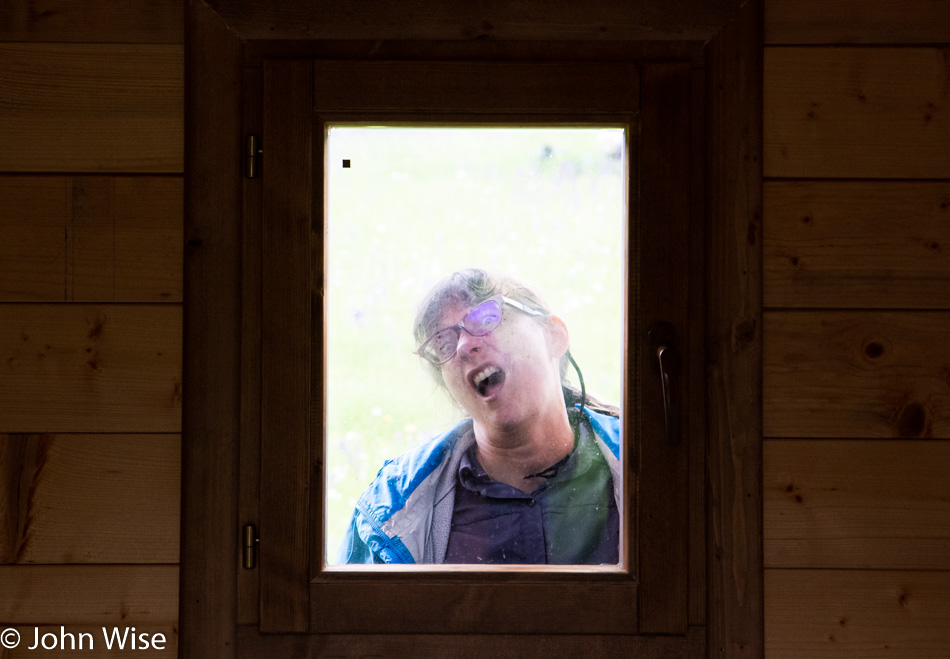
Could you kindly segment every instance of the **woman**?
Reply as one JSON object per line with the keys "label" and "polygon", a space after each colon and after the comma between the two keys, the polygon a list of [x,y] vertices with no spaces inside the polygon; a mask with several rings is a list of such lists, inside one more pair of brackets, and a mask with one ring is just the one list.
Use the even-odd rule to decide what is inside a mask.
{"label": "woman", "polygon": [[470,268],[456,273],[440,282],[421,303],[415,325],[419,357],[468,418],[435,439],[385,464],[358,502],[339,557],[341,563],[415,563],[614,564],[618,562],[621,489],[619,453],[620,428],[617,410],[586,398],[581,377],[581,392],[568,385],[565,376],[571,359],[567,326],[531,289],[513,279]]}

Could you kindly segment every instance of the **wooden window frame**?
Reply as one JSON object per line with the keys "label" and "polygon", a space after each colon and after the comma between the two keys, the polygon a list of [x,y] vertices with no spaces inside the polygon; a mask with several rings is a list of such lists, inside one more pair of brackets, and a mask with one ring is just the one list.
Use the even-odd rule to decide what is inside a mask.
{"label": "wooden window frame", "polygon": [[[241,327],[249,312],[240,294],[248,276],[242,273],[242,209],[262,202],[221,164],[241,167],[244,124],[253,112],[241,95],[245,57],[267,39],[300,37],[299,26],[306,25],[318,51],[322,40],[341,38],[434,39],[396,18],[372,28],[358,26],[324,8],[286,2],[259,9],[246,1],[189,2],[186,11],[186,244],[184,349],[186,398],[183,410],[183,492],[180,656],[234,656],[239,638],[243,657],[276,650],[319,652],[373,646],[369,640],[340,635],[320,641],[318,651],[312,642],[239,633],[234,609],[239,587],[237,538],[242,437],[261,420],[247,417],[254,405],[242,405],[241,372],[256,360],[242,360],[243,351],[253,351],[262,328]],[[700,3],[687,3],[685,15],[701,19],[683,26],[656,7],[653,19],[635,17],[620,27],[621,38],[634,43],[649,29],[669,42],[650,51],[682,53],[682,43],[702,45],[706,76],[696,85],[705,95],[705,280],[706,482],[700,497],[706,501],[706,560],[707,604],[700,618],[706,626],[689,628],[686,646],[716,656],[759,656],[762,651],[761,417],[761,248],[761,5],[756,2],[711,11]],[[467,42],[480,35],[465,35],[466,15],[429,29],[446,36],[461,25],[463,34],[447,37]],[[660,636],[625,645],[661,655],[672,647]],[[512,37],[560,41],[580,38],[541,26],[537,32]],[[402,636],[402,642],[431,646],[433,637]],[[604,649],[625,641],[609,637],[596,637]],[[494,29],[488,20],[480,27]]]}
{"label": "wooden window frame", "polygon": [[[701,441],[666,443],[660,382],[642,335],[659,322],[673,323],[683,343],[688,335],[689,243],[690,201],[690,69],[688,63],[589,62],[357,61],[268,59],[263,62],[264,133],[263,198],[262,237],[262,444],[259,522],[262,546],[259,625],[262,632],[359,633],[618,633],[686,634],[688,626],[688,452],[702,450]],[[630,140],[628,258],[626,361],[627,400],[624,415],[625,524],[623,569],[489,569],[437,567],[376,570],[359,574],[323,568],[323,359],[324,195],[324,124],[340,121],[574,125],[603,123],[628,126]],[[688,401],[691,388],[684,377],[674,378],[675,400]],[[685,344],[680,350],[685,375],[691,358]],[[642,500],[651,514],[637,514]],[[638,249],[642,237],[649,249]]]}

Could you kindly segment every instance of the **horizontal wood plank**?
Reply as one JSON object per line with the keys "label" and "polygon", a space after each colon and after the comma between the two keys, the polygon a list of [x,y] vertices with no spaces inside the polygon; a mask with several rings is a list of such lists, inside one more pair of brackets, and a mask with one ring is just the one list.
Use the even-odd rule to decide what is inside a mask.
{"label": "horizontal wood plank", "polygon": [[70,179],[71,205],[67,207],[67,296],[70,301],[180,302],[182,297],[183,223],[183,181],[176,177],[75,177]]}
{"label": "horizontal wood plank", "polygon": [[[312,583],[310,591],[310,632],[317,634],[388,634],[421,633],[474,634],[489,630],[496,634],[631,634],[637,631],[638,585],[630,581],[606,581],[591,579],[580,584],[577,580],[522,582],[474,582],[463,574],[458,581],[431,581],[425,584],[425,598],[417,598],[418,606],[406,606],[406,593],[416,585],[390,579],[332,580]],[[375,602],[370,610],[366,610],[366,601]],[[572,606],[564,607],[564,598],[570,599]],[[520,614],[530,608],[532,613],[529,617]]]}
{"label": "horizontal wood plank", "polygon": [[765,44],[889,44],[950,43],[950,4],[943,0],[914,0],[910,3],[896,0],[770,0],[765,3]]}
{"label": "horizontal wood plank", "polygon": [[183,47],[178,45],[0,43],[0,134],[0,172],[134,172],[181,173],[183,169]]}
{"label": "horizontal wood plank", "polygon": [[764,172],[767,177],[856,178],[950,178],[950,114],[942,110],[950,105],[950,87],[946,83],[946,50],[935,48],[793,48],[771,47],[765,49],[764,94]]}
{"label": "horizontal wood plank", "polygon": [[65,215],[67,204],[66,179],[59,177],[0,177],[0,301],[60,301],[65,299],[65,256],[66,252]]}
{"label": "horizontal wood plank", "polygon": [[[57,625],[12,625],[17,630],[20,640],[18,647],[4,650],[3,659],[35,659],[39,657],[69,657],[74,653],[84,659],[107,659],[119,656],[132,656],[138,659],[167,659],[178,656],[177,624],[145,624],[134,621],[124,621],[120,624],[89,625],[85,624]],[[148,647],[142,646],[141,635],[144,631],[147,635]],[[118,630],[119,638],[124,638],[124,646],[116,639],[114,630]],[[133,633],[136,637],[136,647],[132,650],[131,639]],[[112,642],[111,650],[106,637]],[[45,652],[42,648],[51,648]]]}
{"label": "horizontal wood plank", "polygon": [[79,3],[72,0],[20,0],[0,3],[0,41],[20,41],[112,43],[181,43],[183,38],[182,0],[128,0],[118,3],[108,0],[85,0]]}
{"label": "horizontal wood plank", "polygon": [[639,106],[639,72],[636,64],[608,62],[594,63],[507,62],[503,64],[479,62],[316,62],[314,68],[314,104],[318,112],[383,110],[399,112],[424,111],[472,112],[475,107],[478,112],[559,113],[635,112]]}
{"label": "horizontal wood plank", "polygon": [[242,43],[242,64],[244,68],[262,68],[264,59],[354,60],[371,58],[380,61],[500,61],[504,62],[529,61],[577,62],[686,61],[701,69],[704,61],[704,43],[696,41],[573,41],[525,40],[509,41],[493,40],[371,40],[364,35],[354,40],[293,40],[277,41],[270,39]]}
{"label": "horizontal wood plank", "polygon": [[121,564],[176,563],[178,559],[180,492],[180,435],[0,435],[0,563],[74,564],[79,563]]}
{"label": "horizontal wood plank", "polygon": [[897,182],[775,181],[764,184],[764,295],[766,307],[907,308],[950,309],[950,182]]}
{"label": "horizontal wood plank", "polygon": [[742,4],[741,0],[686,0],[672,4],[664,0],[645,0],[633,3],[610,0],[590,0],[582,4],[566,2],[539,4],[534,0],[484,0],[476,4],[444,2],[440,0],[413,0],[397,3],[381,0],[367,0],[356,10],[337,3],[317,2],[303,3],[296,0],[273,0],[263,3],[252,0],[216,0],[213,7],[235,34],[246,39],[344,39],[561,40],[675,40],[706,41],[731,19]]}
{"label": "horizontal wood plank", "polygon": [[17,433],[76,432],[179,432],[181,423],[182,315],[178,305],[80,305],[4,304],[0,310],[0,432]]}
{"label": "horizontal wood plank", "polygon": [[639,659],[698,659],[705,656],[705,627],[690,627],[685,635],[666,635],[646,636],[579,634],[538,635],[524,634],[476,634],[454,635],[446,633],[430,634],[291,635],[261,634],[256,627],[242,626],[238,628],[239,658],[244,659],[269,659],[273,657],[293,657],[297,659],[352,656],[398,658],[488,656],[500,659],[573,659],[577,657],[635,657]]}
{"label": "horizontal wood plank", "polygon": [[950,438],[950,312],[849,311],[833,312],[771,312],[764,314],[763,402],[764,436],[778,438],[860,438],[903,437]]}
{"label": "horizontal wood plank", "polygon": [[764,538],[766,567],[805,568],[950,569],[950,442],[927,440],[772,440],[764,442]]}
{"label": "horizontal wood plank", "polygon": [[182,298],[183,183],[180,177],[0,176],[0,301],[180,302]]}
{"label": "horizontal wood plank", "polygon": [[804,570],[766,569],[765,574],[765,654],[772,659],[807,659],[832,658],[879,659],[902,657],[942,659],[950,653],[950,573],[922,571]]}
{"label": "horizontal wood plank", "polygon": [[135,624],[146,629],[152,625],[159,627],[177,623],[179,567],[172,565],[138,566],[0,566],[0,591],[6,595],[0,598],[0,624],[9,625],[31,624],[60,625],[86,624],[91,625],[116,625]]}

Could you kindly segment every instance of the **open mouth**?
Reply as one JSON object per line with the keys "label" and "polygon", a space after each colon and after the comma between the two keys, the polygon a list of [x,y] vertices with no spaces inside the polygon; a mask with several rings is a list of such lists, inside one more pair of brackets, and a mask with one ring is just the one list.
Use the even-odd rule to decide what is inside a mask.
{"label": "open mouth", "polygon": [[505,374],[498,366],[489,365],[482,369],[473,376],[472,382],[477,392],[483,397],[487,397],[501,389],[505,379]]}

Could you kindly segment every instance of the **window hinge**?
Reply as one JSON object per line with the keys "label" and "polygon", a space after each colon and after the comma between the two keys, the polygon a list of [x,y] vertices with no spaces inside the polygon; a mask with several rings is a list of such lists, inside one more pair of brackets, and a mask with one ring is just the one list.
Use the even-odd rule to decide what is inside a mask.
{"label": "window hinge", "polygon": [[246,524],[243,528],[243,567],[246,569],[252,569],[256,567],[257,551],[260,540],[258,536],[256,526],[252,524]]}
{"label": "window hinge", "polygon": [[247,135],[245,143],[245,178],[256,178],[259,174],[262,152],[263,154],[260,137],[255,135]]}

